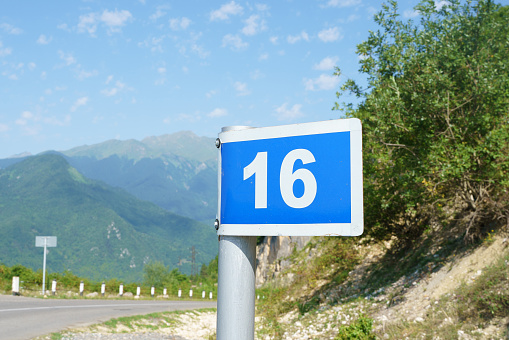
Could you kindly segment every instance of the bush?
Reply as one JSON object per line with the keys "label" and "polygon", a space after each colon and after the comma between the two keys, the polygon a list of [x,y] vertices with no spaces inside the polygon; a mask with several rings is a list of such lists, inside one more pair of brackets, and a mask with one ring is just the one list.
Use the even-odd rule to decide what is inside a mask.
{"label": "bush", "polygon": [[335,339],[338,340],[375,340],[376,336],[372,332],[372,326],[373,320],[364,316],[362,316],[354,322],[347,326],[342,326],[339,331]]}

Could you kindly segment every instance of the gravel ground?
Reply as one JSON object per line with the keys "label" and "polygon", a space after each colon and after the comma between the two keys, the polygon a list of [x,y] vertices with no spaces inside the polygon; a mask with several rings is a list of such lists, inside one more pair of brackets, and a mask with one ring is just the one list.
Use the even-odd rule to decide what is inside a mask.
{"label": "gravel ground", "polygon": [[[176,315],[170,314],[172,320],[170,324],[161,319],[148,318],[144,320],[138,320],[131,325],[134,329],[128,328],[123,323],[118,323],[115,329],[104,325],[95,325],[90,327],[62,332],[61,340],[86,340],[90,339],[113,340],[129,340],[133,339],[140,340],[162,339],[181,340],[210,340],[215,333],[216,323],[216,312],[208,312],[190,311],[185,313]],[[44,340],[51,339],[50,335],[45,337],[36,339]]]}

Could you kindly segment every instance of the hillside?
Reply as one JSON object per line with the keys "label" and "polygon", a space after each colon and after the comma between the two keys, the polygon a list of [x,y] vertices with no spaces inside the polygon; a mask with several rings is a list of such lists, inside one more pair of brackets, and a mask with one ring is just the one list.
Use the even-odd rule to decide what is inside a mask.
{"label": "hillside", "polygon": [[[394,240],[386,242],[377,242],[368,238],[314,238],[302,249],[287,257],[273,258],[272,264],[276,265],[276,270],[270,274],[276,278],[266,282],[258,292],[261,297],[257,306],[257,321],[256,326],[258,339],[482,339],[503,339],[509,335],[509,242],[507,230],[502,229],[476,244],[464,244],[462,235],[453,232],[435,231],[422,238],[410,249],[398,248]],[[271,245],[264,243],[261,248]]]}
{"label": "hillside", "polygon": [[[88,178],[102,181],[111,186],[122,188],[140,199],[149,201],[163,208],[179,215],[185,216],[208,224],[215,219],[217,208],[217,150],[214,145],[214,139],[206,137],[200,137],[191,132],[183,131],[177,133],[159,136],[147,137],[141,141],[133,140],[110,140],[98,144],[81,146],[59,153],[64,156],[71,165]],[[21,161],[27,157],[0,159],[0,169]]]}
{"label": "hillside", "polygon": [[195,246],[197,250],[196,260],[197,266],[209,263],[217,254],[217,243],[214,229],[193,220],[173,214],[151,203],[140,200],[120,189],[116,189],[97,181],[86,178],[59,155],[47,154],[25,159],[0,171],[0,261],[7,265],[21,264],[34,268],[42,268],[42,249],[35,248],[35,236],[58,236],[58,247],[49,249],[47,260],[49,271],[56,272],[68,269],[77,274],[91,279],[100,280],[115,277],[125,280],[141,280],[143,265],[152,260],[160,261],[176,269],[180,258],[181,270],[190,274],[191,260],[190,247]]}

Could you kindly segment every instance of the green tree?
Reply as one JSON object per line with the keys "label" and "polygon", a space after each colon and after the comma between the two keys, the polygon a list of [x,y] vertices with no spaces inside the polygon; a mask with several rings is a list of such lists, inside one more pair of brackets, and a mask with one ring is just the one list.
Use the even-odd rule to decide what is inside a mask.
{"label": "green tree", "polygon": [[144,283],[148,286],[163,287],[166,282],[169,281],[170,276],[169,267],[166,267],[162,262],[158,261],[153,261],[144,265],[143,269],[144,273]]}
{"label": "green tree", "polygon": [[489,0],[467,1],[451,0],[440,8],[431,0],[424,0],[415,9],[419,12],[420,22],[400,20],[396,1],[390,1],[374,18],[380,29],[370,33],[367,40],[357,46],[357,53],[360,58],[360,72],[368,76],[365,89],[349,78],[337,94],[354,93],[359,99],[359,105],[336,103],[335,109],[345,110],[345,115],[361,119],[363,126],[365,217],[368,232],[378,238],[397,236],[401,240],[410,241],[422,233],[429,224],[444,225],[451,220],[461,227],[467,240],[479,237],[487,227],[491,228],[505,220],[509,223],[509,40],[509,10]]}

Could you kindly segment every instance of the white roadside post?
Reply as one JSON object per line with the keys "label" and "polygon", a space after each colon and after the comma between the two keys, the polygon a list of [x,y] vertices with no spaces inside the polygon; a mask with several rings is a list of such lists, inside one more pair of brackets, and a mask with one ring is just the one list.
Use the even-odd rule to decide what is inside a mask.
{"label": "white roadside post", "polygon": [[163,290],[163,297],[167,297],[167,289],[166,286]]}
{"label": "white roadside post", "polygon": [[141,287],[138,286],[136,291],[136,295],[139,299],[141,291]]}
{"label": "white roadside post", "polygon": [[209,299],[211,300],[213,298],[213,294],[211,291],[209,294]]}
{"label": "white roadside post", "polygon": [[79,287],[79,292],[80,296],[83,296],[84,288],[84,283],[85,282],[81,281]]}
{"label": "white roadside post", "polygon": [[206,294],[204,290],[202,292],[202,299],[205,299],[205,296]]}
{"label": "white roadside post", "polygon": [[123,295],[123,283],[121,283],[119,287],[119,296],[122,297]]}
{"label": "white roadside post", "polygon": [[189,292],[189,297],[192,298],[193,294],[193,292],[192,287]]}
{"label": "white roadside post", "polygon": [[151,288],[151,297],[154,297],[155,295],[155,288],[153,285]]}
{"label": "white roadside post", "polygon": [[217,340],[254,339],[255,282],[256,236],[360,236],[363,230],[362,130],[361,122],[357,119],[339,119],[327,121],[259,128],[239,126],[223,127],[216,140],[216,146],[219,150],[218,165],[218,211],[215,226],[219,237],[217,311]]}
{"label": "white roadside post", "polygon": [[19,277],[15,276],[12,279],[12,295],[18,296],[19,294],[20,296],[20,282]]}
{"label": "white roadside post", "polygon": [[182,290],[180,288],[178,291],[178,298],[181,298],[182,294]]}
{"label": "white roadside post", "polygon": [[101,287],[101,296],[104,297],[105,295],[105,282],[102,282]]}
{"label": "white roadside post", "polygon": [[46,257],[47,247],[56,247],[57,245],[57,237],[55,236],[36,236],[36,247],[42,247],[44,248],[43,253],[43,274],[42,291],[42,295],[45,295],[46,290],[45,287],[46,264]]}
{"label": "white roadside post", "polygon": [[52,282],[52,295],[56,295],[56,290],[57,282],[55,278]]}

